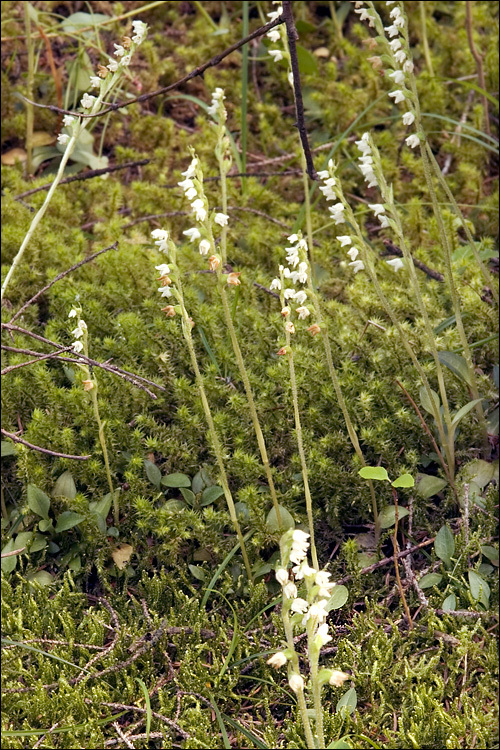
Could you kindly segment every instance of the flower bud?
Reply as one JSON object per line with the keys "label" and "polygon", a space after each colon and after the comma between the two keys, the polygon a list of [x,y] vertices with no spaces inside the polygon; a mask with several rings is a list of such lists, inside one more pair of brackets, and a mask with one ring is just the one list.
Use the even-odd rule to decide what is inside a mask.
{"label": "flower bud", "polygon": [[290,676],[289,681],[289,685],[292,690],[296,693],[301,692],[304,688],[304,680],[302,676],[296,673],[295,673]]}
{"label": "flower bud", "polygon": [[220,265],[220,261],[221,262],[219,257],[215,255],[211,255],[209,259],[209,268],[211,271],[215,271]]}
{"label": "flower bud", "polygon": [[176,313],[174,307],[171,305],[167,305],[166,307],[162,308],[161,309],[162,312],[165,312],[167,317],[174,317]]}
{"label": "flower bud", "polygon": [[241,284],[241,282],[238,277],[241,275],[241,272],[231,272],[230,274],[229,272],[227,279],[227,283],[228,285],[237,286]]}
{"label": "flower bud", "polygon": [[321,329],[319,325],[315,323],[316,324],[314,324],[307,328],[307,331],[311,333],[312,336],[314,336],[321,331]]}
{"label": "flower bud", "polygon": [[89,391],[93,389],[94,387],[94,382],[93,384],[92,380],[83,380],[82,383],[84,387],[84,391]]}
{"label": "flower bud", "polygon": [[287,663],[287,659],[286,655],[282,652],[277,652],[268,659],[266,663],[275,668],[278,668],[285,665]]}

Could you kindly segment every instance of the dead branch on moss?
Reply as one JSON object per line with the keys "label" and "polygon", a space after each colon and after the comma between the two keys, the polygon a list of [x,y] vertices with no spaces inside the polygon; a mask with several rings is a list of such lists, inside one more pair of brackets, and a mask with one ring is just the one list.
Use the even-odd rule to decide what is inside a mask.
{"label": "dead branch on moss", "polygon": [[[67,184],[76,181],[82,181],[106,174],[132,167],[137,166],[142,166],[150,163],[149,158],[137,161],[130,162],[120,165],[115,165],[100,169],[90,170],[82,174],[74,175],[66,178],[60,181],[59,186]],[[33,188],[18,195],[12,199],[16,201],[39,192],[42,191],[49,190],[53,183],[52,182],[45,185]]]}
{"label": "dead branch on moss", "polygon": [[96,117],[100,117],[110,112],[125,108],[135,103],[141,103],[157,97],[177,88],[198,76],[202,76],[207,69],[217,66],[223,59],[249,42],[268,33],[273,28],[285,22],[284,16],[280,15],[279,17],[265,25],[258,28],[246,37],[235,43],[203,64],[197,67],[185,76],[175,82],[150,93],[144,94],[124,102],[118,102],[114,104],[110,104],[106,108],[95,114],[86,114],[69,110],[61,109],[53,105],[47,105],[35,102],[19,94],[19,97],[24,101],[39,108],[47,109],[58,114],[65,114],[88,119],[92,119]]}
{"label": "dead branch on moss", "polygon": [[81,456],[61,453],[37,446],[28,442],[14,434],[7,431],[2,428],[1,430],[1,434],[6,437],[17,443],[19,443],[35,451],[55,457],[76,460],[88,460],[92,457],[89,455]]}
{"label": "dead branch on moss", "polygon": [[13,316],[10,321],[12,323],[31,305],[43,294],[58,281],[66,276],[73,271],[85,264],[90,262],[100,255],[110,250],[118,248],[118,242],[116,242],[111,245],[99,251],[77,263],[70,268],[56,276],[53,280],[26,302],[24,304]]}

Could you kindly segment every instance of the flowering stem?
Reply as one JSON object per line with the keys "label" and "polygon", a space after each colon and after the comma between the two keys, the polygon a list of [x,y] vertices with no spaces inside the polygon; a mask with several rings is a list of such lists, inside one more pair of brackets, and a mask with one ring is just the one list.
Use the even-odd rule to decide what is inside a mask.
{"label": "flowering stem", "polygon": [[[282,616],[285,632],[286,639],[288,647],[292,654],[290,661],[296,673],[299,674],[300,672],[298,656],[295,649],[293,634],[293,629],[289,617],[286,602],[283,602]],[[312,750],[316,748],[312,732],[306,703],[303,690],[301,689],[296,692],[297,700],[302,719],[307,745]]]}
{"label": "flowering stem", "polygon": [[310,676],[313,694],[313,700],[316,723],[315,728],[318,741],[318,747],[322,749],[325,748],[325,743],[323,721],[323,709],[321,699],[321,686],[318,679],[318,672],[319,650],[314,644],[310,633],[308,633],[308,649],[310,669]]}
{"label": "flowering stem", "polygon": [[180,278],[178,278],[177,283],[178,298],[181,310],[183,321],[183,329],[184,335],[188,348],[205,415],[211,436],[213,448],[215,453],[220,472],[221,482],[231,519],[239,541],[246,570],[249,581],[253,583],[253,578],[244,540],[238,520],[232,495],[229,487],[222,454],[222,448],[215,427],[204,387],[203,380],[199,368],[191,334],[191,321],[186,310],[184,302]]}
{"label": "flowering stem", "polygon": [[[220,269],[218,269],[219,289],[226,322],[241,378],[243,382],[253,425],[270,491],[278,528],[282,528],[282,521],[274,483],[270,467],[266,446],[249,380],[230,311],[226,290],[224,283],[221,279]],[[221,159],[219,163],[221,180],[222,211],[227,214],[227,192],[226,173]],[[226,262],[227,249],[227,242],[226,225],[222,228],[221,243],[221,252],[222,264]]]}
{"label": "flowering stem", "polygon": [[425,2],[421,0],[419,2],[421,21],[422,42],[423,44],[424,54],[429,74],[434,78],[434,73],[427,36],[426,19]]}
{"label": "flowering stem", "polygon": [[[349,414],[342,392],[333,361],[327,327],[321,322],[321,334],[330,375],[339,405],[341,409],[350,439],[357,456],[362,466],[367,466],[359,444],[357,434]],[[313,282],[313,261],[312,254],[313,240],[310,197],[308,187],[305,157],[302,151],[302,166],[304,179],[305,212],[307,237],[311,272],[308,276],[308,287],[309,295],[313,302],[317,321],[322,320],[320,304]],[[371,498],[375,529],[375,542],[377,545],[381,532],[377,502],[374,487],[372,480],[368,480]]]}
{"label": "flowering stem", "polygon": [[[31,24],[28,3],[24,3],[24,12],[26,32],[27,56],[27,88],[26,93],[29,100],[33,100],[34,72],[34,65],[33,42],[31,34]],[[27,155],[26,164],[26,176],[30,175],[32,171],[33,137],[34,119],[33,105],[30,102],[26,102],[26,151]]]}
{"label": "flowering stem", "polygon": [[290,341],[290,333],[286,330],[286,348],[289,367],[296,432],[298,449],[299,453],[304,484],[304,489],[310,536],[311,554],[313,565],[318,571],[319,568],[314,535],[314,525],[312,503],[308,479],[308,471],[302,437],[302,430],[298,405],[298,395],[295,370],[294,365],[293,352]]}

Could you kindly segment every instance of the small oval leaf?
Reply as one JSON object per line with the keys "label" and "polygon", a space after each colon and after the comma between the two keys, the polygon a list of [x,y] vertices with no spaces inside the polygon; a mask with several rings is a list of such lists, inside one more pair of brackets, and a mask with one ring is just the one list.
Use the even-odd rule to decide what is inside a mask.
{"label": "small oval leaf", "polygon": [[56,533],[60,533],[64,531],[68,530],[76,526],[83,521],[85,517],[79,514],[72,511],[65,511],[58,517],[55,529]]}
{"label": "small oval leaf", "polygon": [[340,699],[337,703],[336,708],[337,713],[344,711],[347,713],[353,713],[357,705],[357,694],[355,688],[350,688]]}
{"label": "small oval leaf", "polygon": [[358,473],[362,478],[374,480],[389,480],[389,477],[385,468],[381,467],[370,467],[366,466],[359,470]]}
{"label": "small oval leaf", "polygon": [[160,488],[162,477],[161,473],[159,469],[151,460],[145,459],[144,464],[146,474],[150,482],[158,489]]}
{"label": "small oval leaf", "polygon": [[293,518],[289,512],[281,505],[279,505],[279,510],[281,522],[281,527],[278,523],[276,511],[274,507],[271,509],[266,518],[266,525],[272,532],[286,530],[295,528],[295,523]]}
{"label": "small oval leaf", "polygon": [[348,600],[348,590],[344,585],[339,585],[334,587],[330,598],[325,606],[325,608],[328,612],[332,610],[341,608]]}
{"label": "small oval leaf", "polygon": [[183,487],[186,488],[191,488],[191,479],[186,475],[182,473],[174,473],[164,476],[161,480],[161,485],[166,487],[175,488],[179,488]]}
{"label": "small oval leaf", "polygon": [[[379,515],[379,522],[382,529],[389,528],[395,524],[396,516],[396,506],[390,505],[383,508]],[[407,516],[409,513],[408,509],[398,506],[398,521]]]}
{"label": "small oval leaf", "polygon": [[400,475],[397,479],[392,482],[392,486],[396,488],[406,488],[413,487],[415,483],[412,475],[407,473]]}
{"label": "small oval leaf", "polygon": [[442,604],[442,607],[443,611],[455,611],[457,605],[456,598],[455,594],[450,594],[450,595],[446,597]]}
{"label": "small oval leaf", "polygon": [[212,485],[214,486],[207,487],[203,492],[201,500],[201,505],[203,506],[208,505],[212,503],[224,494],[224,491],[222,487],[216,485]]}
{"label": "small oval leaf", "polygon": [[66,471],[59,476],[52,491],[52,497],[64,497],[73,501],[77,493],[76,486],[72,475],[70,471]]}
{"label": "small oval leaf", "polygon": [[416,479],[416,489],[418,493],[422,498],[427,499],[439,492],[447,486],[447,481],[439,477],[434,476],[421,473],[418,473]]}
{"label": "small oval leaf", "polygon": [[423,589],[430,588],[439,584],[442,580],[443,576],[439,574],[435,573],[428,573],[421,578],[418,582],[419,586]]}
{"label": "small oval leaf", "polygon": [[46,520],[48,520],[48,513],[50,506],[50,498],[41,490],[33,484],[28,484],[27,495],[28,506],[33,513]]}
{"label": "small oval leaf", "polygon": [[439,530],[434,541],[434,546],[436,554],[448,567],[451,563],[451,559],[455,551],[455,541],[452,533],[447,525],[443,525]]}

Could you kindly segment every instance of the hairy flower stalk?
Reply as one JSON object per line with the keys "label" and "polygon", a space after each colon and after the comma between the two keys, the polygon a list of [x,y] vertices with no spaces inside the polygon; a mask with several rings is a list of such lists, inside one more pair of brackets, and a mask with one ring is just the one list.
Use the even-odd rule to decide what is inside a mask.
{"label": "hairy flower stalk", "polygon": [[[219,440],[204,387],[203,380],[198,364],[191,331],[194,324],[187,311],[184,300],[181,278],[176,261],[176,246],[169,236],[167,231],[159,229],[151,233],[160,251],[167,254],[169,264],[161,264],[156,267],[160,274],[161,285],[158,290],[162,296],[177,301],[176,305],[169,304],[162,310],[170,317],[174,317],[176,313],[180,313],[182,330],[187,345],[211,438],[213,448],[219,468],[220,478],[229,512],[241,549],[245,567],[249,581],[253,582],[253,577],[244,539],[238,519],[233,498],[229,486],[224,464],[222,447]],[[190,168],[194,178],[198,160],[194,158]]]}
{"label": "hairy flower stalk", "polygon": [[[445,451],[451,478],[453,474],[454,460],[453,450],[451,450],[439,409],[432,396],[431,387],[424,369],[418,360],[408,337],[380,284],[371,259],[370,250],[366,243],[361,229],[348,202],[345,198],[340,182],[335,178],[335,166],[333,162],[329,164],[328,175],[336,180],[332,188],[339,203],[329,209],[333,216],[335,211],[337,216],[336,223],[345,224],[349,227],[349,234],[336,237],[341,244],[349,245],[349,257],[357,259],[357,255],[361,254],[362,260],[353,260],[352,263],[358,262],[360,266],[359,270],[366,270],[373,284],[375,290],[387,314],[398,333],[402,344],[409,356],[420,376],[433,410],[433,414],[441,442]],[[380,216],[385,211],[384,204],[372,204],[372,209]],[[359,246],[354,248],[354,243]]]}
{"label": "hairy flower stalk", "polygon": [[[117,60],[110,58],[107,67],[99,66],[99,75],[91,77],[91,87],[99,88],[98,95],[94,97],[85,92],[82,98],[81,105],[85,115],[96,115],[111,91],[123,76],[123,70],[130,65],[132,54],[145,38],[147,27],[142,21],[133,21],[134,36],[130,39],[126,36],[127,54],[125,54],[125,46],[115,45]],[[0,301],[2,300],[7,287],[51,201],[57,187],[63,177],[66,165],[73,151],[81,133],[91,121],[88,117],[66,115],[63,119],[65,129],[69,132],[62,132],[58,137],[59,144],[65,146],[64,152],[54,180],[41,207],[35,215],[20,247],[5,278],[1,288]]]}
{"label": "hairy flower stalk", "polygon": [[[257,412],[250,382],[239,344],[230,309],[226,287],[237,286],[241,283],[238,272],[223,274],[227,259],[227,234],[228,228],[227,201],[227,174],[231,166],[231,157],[225,124],[227,116],[223,101],[225,97],[222,89],[216,88],[212,96],[212,102],[208,112],[215,118],[217,130],[217,141],[215,150],[221,178],[222,213],[216,213],[211,223],[209,213],[200,223],[206,237],[207,249],[218,262],[212,261],[217,278],[217,286],[221,299],[225,320],[238,367],[243,383],[253,425],[265,473],[268,483],[278,526],[282,526],[281,514],[264,438]],[[203,175],[198,168],[197,180],[190,189],[194,190],[208,208],[208,202],[203,190]],[[221,227],[221,233],[218,256],[213,233],[214,223]],[[196,238],[201,237],[200,229],[195,228],[184,232]]]}
{"label": "hairy flower stalk", "polygon": [[[446,278],[451,296],[458,331],[469,375],[472,396],[477,402],[475,408],[482,428],[484,443],[488,443],[486,422],[477,384],[477,380],[473,361],[463,323],[460,299],[454,279],[452,263],[452,250],[437,197],[432,175],[433,170],[444,189],[464,227],[474,256],[486,279],[490,284],[498,304],[498,295],[489,273],[480,257],[469,229],[426,140],[422,125],[421,112],[409,42],[408,25],[403,3],[385,3],[389,6],[393,6],[389,14],[393,24],[384,27],[379,15],[375,9],[373,2],[367,2],[371,19],[370,25],[374,25],[386,54],[382,57],[391,65],[389,75],[401,88],[388,95],[398,97],[395,101],[403,101],[408,111],[403,117],[405,124],[410,125],[414,123],[417,133],[406,137],[406,144],[412,148],[419,146],[422,158],[424,173],[444,252]],[[453,443],[450,415],[441,367],[437,355],[437,349],[433,333],[424,308],[424,320],[436,367],[449,442]],[[422,305],[418,283],[413,265],[406,246],[402,245],[413,286],[421,309]],[[386,189],[384,198],[388,199],[387,186],[385,182],[379,186]],[[449,467],[453,474],[454,461]],[[402,229],[400,221],[399,226],[392,229]],[[357,9],[356,13],[364,12]]]}
{"label": "hairy flower stalk", "polygon": [[[326,748],[325,742],[321,693],[322,687],[328,683],[332,686],[339,687],[351,676],[343,672],[326,668],[319,669],[319,660],[322,647],[332,640],[326,621],[328,613],[328,605],[335,583],[329,580],[330,574],[326,571],[308,565],[307,556],[309,534],[300,529],[286,531],[280,541],[280,551],[281,557],[276,569],[276,579],[281,586],[283,596],[281,613],[285,630],[286,648],[270,657],[267,663],[276,668],[287,665],[289,685],[296,695],[308,748]],[[301,675],[299,658],[295,648],[294,631],[298,627],[307,634],[307,656],[309,667],[309,682]],[[308,711],[305,695],[306,688],[312,692],[313,710]],[[314,716],[314,734],[311,726],[310,715]],[[289,564],[295,580],[290,580]]]}
{"label": "hairy flower stalk", "polygon": [[[98,429],[98,435],[102,450],[108,484],[111,495],[113,499],[113,511],[115,527],[119,525],[119,508],[118,491],[114,490],[108,456],[107,447],[104,430],[105,424],[101,421],[99,409],[98,396],[98,384],[94,373],[92,374],[88,365],[82,362],[77,365],[83,371],[86,377],[82,382],[85,392],[89,393],[93,408],[95,418]],[[81,308],[73,308],[67,316],[71,319],[75,319],[77,323],[76,328],[72,331],[72,335],[75,339],[72,345],[73,349],[76,354],[83,352],[86,357],[89,357],[88,343],[88,329],[86,323],[81,317]]]}
{"label": "hairy flower stalk", "polygon": [[[292,246],[286,248],[288,268],[280,264],[279,269],[280,277],[273,280],[270,288],[279,290],[282,309],[281,314],[284,320],[285,340],[285,346],[280,348],[278,355],[286,354],[289,367],[296,435],[303,479],[306,508],[311,539],[311,552],[314,566],[318,569],[318,562],[314,534],[314,523],[312,499],[309,486],[307,462],[303,442],[295,367],[293,354],[292,337],[296,331],[293,312],[295,312],[297,321],[306,320],[310,315],[310,310],[305,305],[308,295],[304,289],[294,289],[296,284],[307,284],[308,278],[307,243],[300,234],[294,234],[287,237]],[[316,324],[308,327],[310,331]]]}

